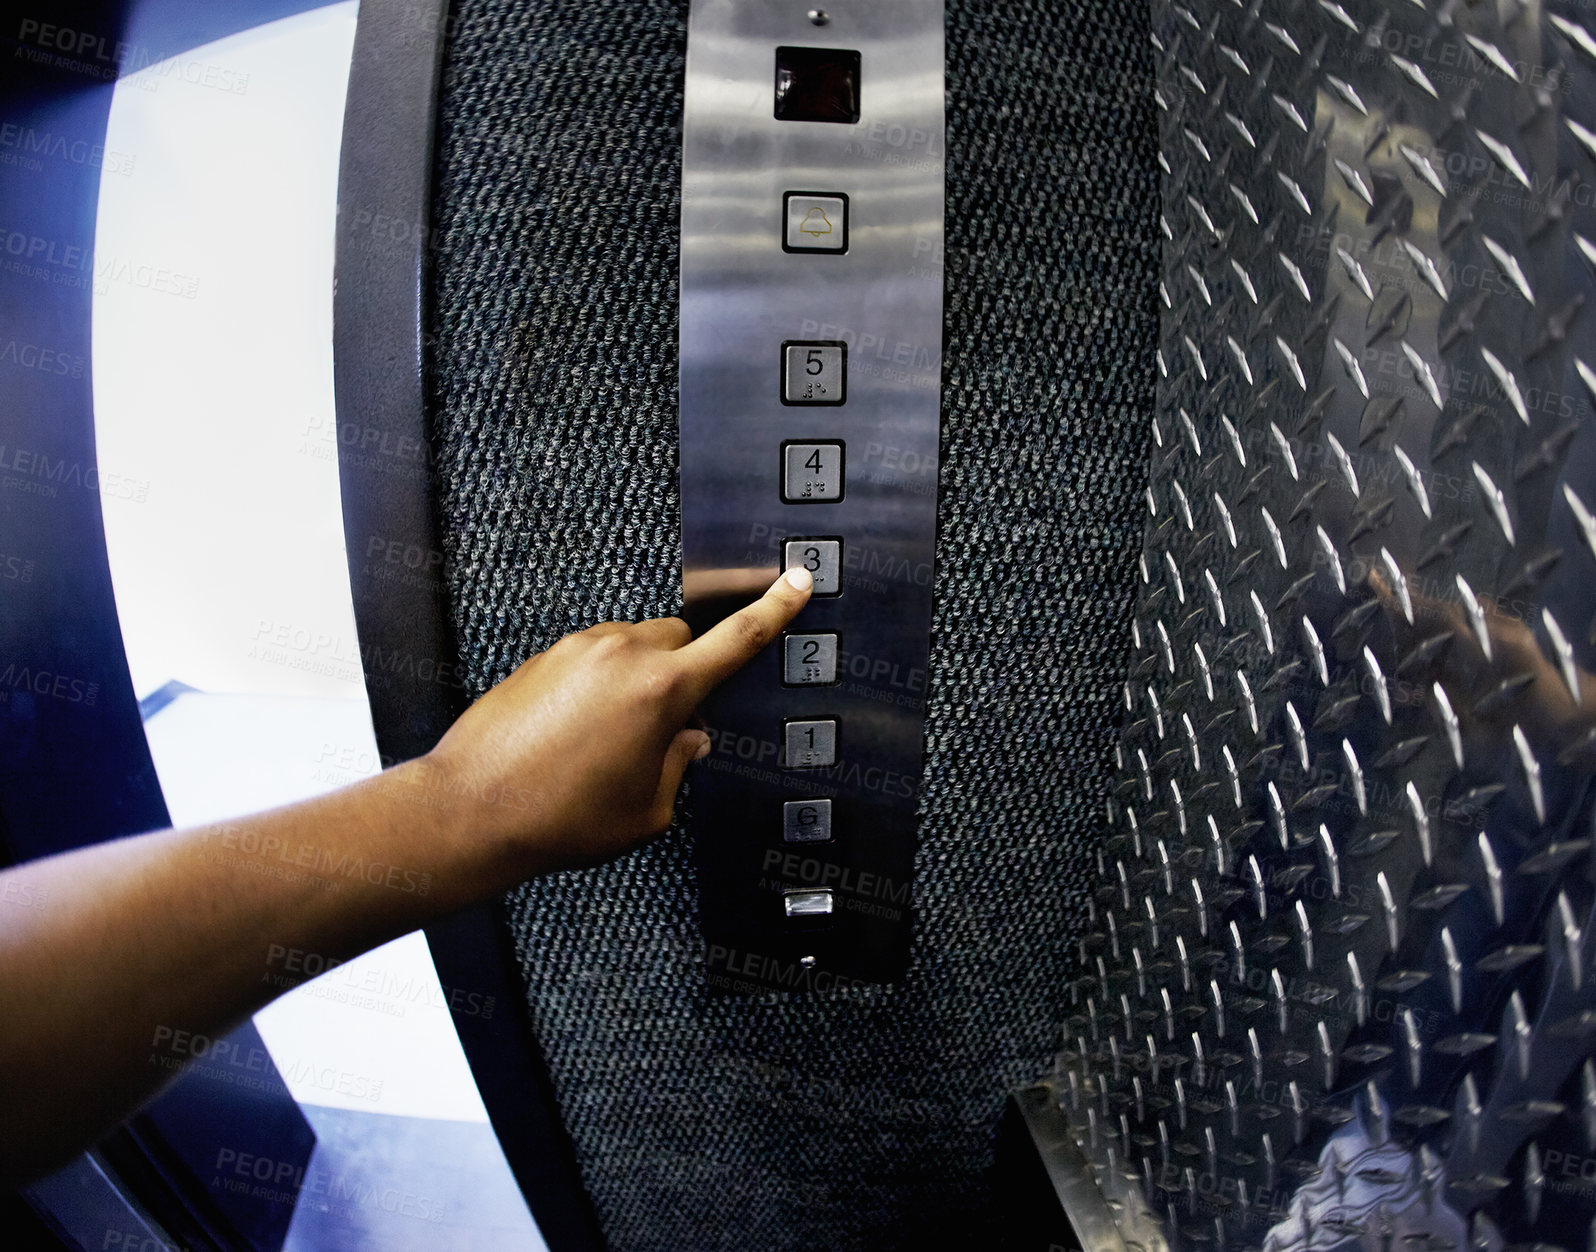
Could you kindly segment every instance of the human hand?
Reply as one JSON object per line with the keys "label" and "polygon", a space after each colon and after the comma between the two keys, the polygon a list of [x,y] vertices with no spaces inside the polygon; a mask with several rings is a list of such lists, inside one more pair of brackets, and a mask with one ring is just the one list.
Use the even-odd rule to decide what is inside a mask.
{"label": "human hand", "polygon": [[437,785],[458,798],[461,835],[508,857],[516,877],[598,863],[639,845],[669,825],[682,776],[691,760],[708,753],[709,736],[685,723],[706,694],[768,646],[807,603],[813,583],[808,572],[798,568],[777,579],[758,601],[727,617],[695,641],[684,621],[669,617],[637,623],[604,623],[568,636],[526,662],[468,709],[424,760]]}
{"label": "human hand", "polygon": [[1571,647],[1559,652],[1559,635],[1545,612],[1539,614],[1552,654],[1543,649],[1530,622],[1509,611],[1505,603],[1485,595],[1467,602],[1396,589],[1388,575],[1377,569],[1370,572],[1368,582],[1380,600],[1396,634],[1401,675],[1443,688],[1465,739],[1483,722],[1517,726],[1536,746],[1550,746],[1554,751],[1590,737],[1592,716],[1596,716],[1596,681],[1576,664]]}

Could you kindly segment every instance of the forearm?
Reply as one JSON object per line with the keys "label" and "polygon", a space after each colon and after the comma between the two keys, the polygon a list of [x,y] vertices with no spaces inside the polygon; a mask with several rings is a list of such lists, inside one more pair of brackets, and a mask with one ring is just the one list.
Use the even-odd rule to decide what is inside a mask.
{"label": "forearm", "polygon": [[48,1168],[109,1128],[162,1085],[187,1056],[176,1040],[224,1033],[283,990],[273,954],[295,948],[337,957],[351,956],[515,882],[524,870],[508,847],[474,825],[448,783],[423,759],[336,793],[270,812],[195,830],[151,833],[27,864],[0,877],[0,1092],[0,1184]]}
{"label": "forearm", "polygon": [[602,624],[566,638],[524,664],[469,708],[428,755],[343,791],[265,814],[194,830],[144,835],[17,867],[0,880],[0,1186],[64,1160],[140,1105],[184,1059],[177,1039],[224,1032],[283,989],[273,955],[297,949],[332,958],[348,957],[539,873],[599,863],[639,845],[668,826],[684,770],[709,747],[708,735],[684,724],[707,692],[771,643],[809,598],[809,575],[797,569],[696,641],[680,619]]}

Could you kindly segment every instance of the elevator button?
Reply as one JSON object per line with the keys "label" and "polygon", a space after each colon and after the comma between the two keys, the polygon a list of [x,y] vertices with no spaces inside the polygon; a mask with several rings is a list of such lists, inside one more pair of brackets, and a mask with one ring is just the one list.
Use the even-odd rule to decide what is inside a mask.
{"label": "elevator button", "polygon": [[838,651],[838,636],[834,633],[814,633],[810,634],[788,634],[783,636],[783,682],[790,686],[813,685],[828,685],[836,682]]}
{"label": "elevator button", "polygon": [[814,799],[785,802],[783,806],[783,829],[784,841],[790,843],[828,841],[831,837],[831,799]]}
{"label": "elevator button", "polygon": [[813,595],[822,597],[835,596],[841,592],[842,541],[834,538],[816,539],[790,539],[784,542],[783,571],[799,566],[809,571],[813,579]]}
{"label": "elevator button", "polygon": [[787,252],[808,252],[841,253],[848,249],[848,196],[838,193],[787,192],[784,196],[784,224],[783,247]]}
{"label": "elevator button", "polygon": [[[828,767],[837,763],[837,724],[836,719],[822,719],[792,720],[784,724],[783,767],[790,769],[806,769]],[[827,806],[829,823],[829,801],[819,801]],[[793,839],[789,823],[788,839]]]}
{"label": "elevator button", "polygon": [[842,499],[844,486],[844,451],[841,443],[790,443],[783,446],[782,495],[785,502],[791,503],[836,501]]}
{"label": "elevator button", "polygon": [[834,902],[833,893],[828,890],[789,890],[784,893],[784,904],[786,916],[790,918],[822,917],[831,915],[834,910]]}
{"label": "elevator button", "polygon": [[782,403],[789,405],[839,405],[844,402],[846,393],[846,345],[841,341],[787,341],[782,344]]}

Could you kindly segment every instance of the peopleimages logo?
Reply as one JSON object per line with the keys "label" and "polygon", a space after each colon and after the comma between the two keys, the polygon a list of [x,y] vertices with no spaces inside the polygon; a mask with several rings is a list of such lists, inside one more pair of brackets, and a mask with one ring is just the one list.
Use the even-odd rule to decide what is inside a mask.
{"label": "peopleimages logo", "polygon": [[107,39],[104,35],[29,18],[20,22],[17,39],[44,53],[54,53],[78,63],[77,68],[98,77],[111,79],[141,71],[151,71],[157,78],[178,81],[240,95],[248,89],[249,76],[219,65],[167,54],[159,50],[124,41]]}
{"label": "peopleimages logo", "polygon": [[106,150],[103,145],[14,122],[2,122],[0,126],[0,155],[33,160],[33,168],[39,168],[44,158],[103,170],[112,174],[132,173],[136,159],[130,154]]}
{"label": "peopleimages logo", "polygon": [[142,504],[148,499],[149,481],[118,474],[103,474],[96,465],[65,458],[54,458],[45,453],[0,444],[0,479],[4,489],[55,498],[63,487],[97,491],[103,496]]}
{"label": "peopleimages logo", "polygon": [[86,707],[94,707],[97,701],[99,684],[46,669],[13,663],[0,670],[0,698],[10,692],[21,691]]}
{"label": "peopleimages logo", "polygon": [[324,1212],[335,1211],[350,1214],[357,1208],[375,1208],[400,1216],[435,1222],[442,1221],[445,1210],[444,1200],[383,1185],[376,1185],[359,1178],[317,1168],[314,1163],[300,1163],[222,1147],[215,1162],[212,1185],[285,1204],[297,1204],[303,1196],[314,1197],[314,1206]]}
{"label": "peopleimages logo", "polygon": [[379,1007],[401,1017],[406,1007],[416,1005],[446,1010],[457,1015],[492,1019],[496,1009],[496,996],[464,988],[445,986],[431,978],[417,976],[409,972],[397,973],[369,962],[350,964],[339,958],[274,943],[269,946],[267,966],[261,980],[286,989],[304,986],[309,979],[320,980],[305,987],[305,993],[340,1002],[351,1002],[349,992],[357,1004]]}
{"label": "peopleimages logo", "polygon": [[709,983],[716,986],[741,991],[766,990],[772,985],[811,992],[824,992],[849,988],[872,989],[871,983],[800,962],[785,961],[776,957],[715,944],[710,946],[707,957]]}
{"label": "peopleimages logo", "polygon": [[87,360],[85,356],[12,339],[0,345],[0,366],[17,366],[47,374],[80,379],[84,377],[87,369]]}
{"label": "peopleimages logo", "polygon": [[275,835],[230,826],[206,833],[206,841],[227,852],[267,862],[275,861],[287,868],[304,871],[323,878],[357,881],[423,896],[430,892],[432,877],[430,873],[418,871],[384,861],[331,850],[307,843],[295,845]]}

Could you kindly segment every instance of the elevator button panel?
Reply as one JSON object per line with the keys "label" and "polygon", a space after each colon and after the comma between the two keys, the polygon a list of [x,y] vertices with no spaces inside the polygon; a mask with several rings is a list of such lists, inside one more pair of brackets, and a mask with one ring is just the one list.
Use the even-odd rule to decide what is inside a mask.
{"label": "elevator button panel", "polygon": [[936,0],[883,0],[831,10],[821,21],[781,0],[693,0],[688,21],[681,213],[679,408],[684,615],[697,634],[758,596],[783,568],[805,567],[815,579],[810,603],[766,653],[717,688],[699,709],[714,746],[692,775],[692,817],[710,988],[735,994],[749,983],[822,992],[838,979],[890,982],[902,977],[908,960],[931,619],[940,413],[945,138],[943,8]]}

